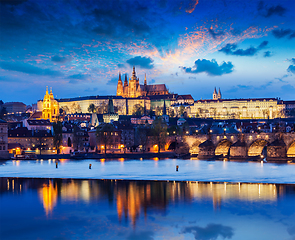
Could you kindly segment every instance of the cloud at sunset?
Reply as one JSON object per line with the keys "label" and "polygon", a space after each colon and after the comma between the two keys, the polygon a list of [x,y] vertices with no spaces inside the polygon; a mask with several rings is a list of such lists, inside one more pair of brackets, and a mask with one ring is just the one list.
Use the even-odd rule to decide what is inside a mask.
{"label": "cloud at sunset", "polygon": [[[100,0],[96,1],[82,0],[71,1],[61,0],[58,5],[53,1],[19,0],[17,1],[0,1],[0,53],[1,57],[0,70],[2,89],[8,88],[13,89],[12,81],[6,79],[16,79],[21,82],[35,82],[33,88],[44,89],[48,85],[52,86],[59,97],[79,96],[88,89],[97,89],[97,92],[92,91],[93,95],[117,92],[115,84],[110,84],[113,78],[117,78],[119,71],[131,74],[132,66],[136,66],[137,75],[142,79],[146,71],[148,79],[161,83],[166,83],[171,91],[182,93],[192,92],[197,100],[203,93],[197,84],[192,86],[189,77],[196,73],[209,89],[215,84],[213,76],[218,76],[223,82],[224,88],[231,89],[233,79],[241,85],[245,78],[260,82],[264,76],[270,80],[283,76],[288,68],[289,74],[284,80],[292,85],[291,76],[293,64],[286,63],[285,59],[291,59],[295,48],[292,43],[295,22],[291,9],[295,8],[295,1],[265,1],[260,3],[256,1],[223,1],[216,3],[212,1],[183,0],[167,1],[126,1]],[[34,94],[27,95],[25,91],[21,94],[17,94],[20,102],[23,98],[35,102]],[[0,93],[4,101],[12,101],[11,95],[0,89]],[[251,62],[246,59],[241,56],[251,56]],[[176,84],[176,79],[182,83],[182,88]],[[235,97],[234,92],[227,97]],[[184,66],[181,72],[179,66]],[[269,92],[269,96],[274,92]]]}
{"label": "cloud at sunset", "polygon": [[224,47],[219,50],[221,52],[223,52],[228,55],[245,56],[253,56],[259,51],[263,49],[267,46],[268,42],[269,41],[263,41],[259,46],[255,48],[256,47],[250,47],[244,50],[245,49],[237,49],[237,44],[228,44]]}
{"label": "cloud at sunset", "polygon": [[192,67],[186,68],[188,67],[182,67],[185,73],[190,73],[195,74],[202,73],[206,73],[210,76],[220,76],[224,74],[228,74],[232,72],[234,67],[232,63],[230,62],[224,62],[220,64],[217,63],[215,59],[210,60],[202,59],[203,60],[200,59],[196,60],[194,66]]}
{"label": "cloud at sunset", "polygon": [[136,57],[129,59],[126,61],[130,66],[137,66],[144,69],[152,69],[154,67],[153,62],[153,61],[150,57],[146,57],[136,56]]}

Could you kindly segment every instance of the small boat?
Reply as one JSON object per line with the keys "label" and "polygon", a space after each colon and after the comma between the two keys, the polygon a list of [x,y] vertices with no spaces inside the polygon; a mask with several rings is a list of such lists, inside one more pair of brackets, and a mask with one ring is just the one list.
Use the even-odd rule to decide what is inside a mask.
{"label": "small boat", "polygon": [[34,154],[18,154],[20,155],[15,155],[11,158],[14,160],[32,160],[37,159],[37,156]]}

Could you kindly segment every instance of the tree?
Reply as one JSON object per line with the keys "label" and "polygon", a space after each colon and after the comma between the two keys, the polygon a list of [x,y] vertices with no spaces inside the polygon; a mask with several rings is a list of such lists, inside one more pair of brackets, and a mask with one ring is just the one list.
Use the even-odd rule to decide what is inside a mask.
{"label": "tree", "polygon": [[62,106],[61,109],[62,109],[64,114],[66,114],[70,112],[69,107],[67,106]]}
{"label": "tree", "polygon": [[72,147],[72,142],[70,137],[68,137],[67,145],[68,147]]}
{"label": "tree", "polygon": [[171,125],[173,126],[170,126],[167,130],[169,134],[169,136],[177,135],[180,134],[180,127],[176,125]]}
{"label": "tree", "polygon": [[53,123],[54,137],[53,141],[54,145],[57,150],[57,154],[59,153],[60,149],[59,149],[62,142],[62,122],[58,121],[55,123]]}
{"label": "tree", "polygon": [[161,118],[158,117],[153,121],[152,128],[153,141],[158,147],[158,152],[160,152],[161,148],[163,148],[164,147],[166,143],[167,131],[167,127],[166,123],[163,122]]}
{"label": "tree", "polygon": [[144,107],[143,107],[139,104],[135,104],[133,107],[133,115],[140,116],[142,116],[144,113]]}
{"label": "tree", "polygon": [[135,133],[136,141],[139,145],[142,145],[142,151],[144,152],[146,149],[146,147],[148,143],[148,137],[150,129],[150,127],[148,126],[138,126],[136,129],[136,135]]}
{"label": "tree", "polygon": [[1,107],[0,110],[0,119],[4,117],[5,114],[7,114],[7,111],[5,107]]}
{"label": "tree", "polygon": [[182,105],[179,107],[179,114],[180,116],[184,114],[185,107]]}
{"label": "tree", "polygon": [[87,110],[88,110],[89,113],[95,113],[96,112],[96,108],[94,104],[90,104]]}
{"label": "tree", "polygon": [[81,149],[82,146],[83,148],[83,141],[84,133],[78,126],[74,125],[73,140],[73,146],[75,150],[77,150]]}
{"label": "tree", "polygon": [[96,107],[96,112],[99,114],[103,114],[108,112],[108,104],[107,104],[104,102],[103,101],[101,105]]}
{"label": "tree", "polygon": [[107,146],[113,143],[113,137],[111,137],[111,134],[114,130],[114,126],[112,124],[108,123],[106,124],[102,124],[97,127],[96,132],[97,139],[99,144],[104,146],[104,150],[106,155]]}
{"label": "tree", "polygon": [[155,115],[157,116],[161,116],[162,114],[162,107],[161,109],[158,105],[155,110]]}
{"label": "tree", "polygon": [[264,118],[268,118],[269,116],[269,110],[268,109],[264,109],[262,110]]}
{"label": "tree", "polygon": [[168,113],[170,118],[173,118],[175,115],[174,110],[171,108],[169,108]]}
{"label": "tree", "polygon": [[74,103],[71,104],[69,108],[69,112],[72,113],[80,113],[82,111],[80,105],[79,104],[74,102]]}

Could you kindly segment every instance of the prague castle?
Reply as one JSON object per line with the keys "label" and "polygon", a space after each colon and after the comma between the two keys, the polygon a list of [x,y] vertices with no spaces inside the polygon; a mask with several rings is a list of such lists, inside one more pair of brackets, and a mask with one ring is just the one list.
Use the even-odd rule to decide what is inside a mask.
{"label": "prague castle", "polygon": [[[135,67],[133,67],[132,77],[127,80],[127,74],[123,83],[121,74],[119,74],[116,96],[92,96],[62,99],[54,99],[51,89],[49,94],[47,89],[43,100],[38,101],[38,108],[40,116],[35,119],[48,119],[51,121],[55,121],[59,113],[59,108],[62,108],[64,112],[68,114],[79,113],[88,113],[91,111],[97,113],[106,113],[102,110],[107,108],[110,99],[112,99],[113,106],[117,115],[133,115],[136,110],[140,106],[147,111],[151,110],[156,111],[173,113],[174,116],[179,116],[184,113],[186,116],[194,118],[233,119],[270,119],[291,116],[289,112],[294,112],[295,106],[295,101],[285,101],[275,98],[259,98],[237,99],[223,99],[220,88],[218,92],[215,87],[213,94],[212,99],[198,100],[194,100],[191,95],[186,95],[170,94],[165,84],[160,84],[148,85],[145,75],[144,84],[139,84],[139,78],[136,76]],[[94,104],[94,110],[89,110],[90,104]]]}
{"label": "prague castle", "polygon": [[119,77],[117,87],[117,96],[121,96],[125,98],[134,98],[144,96],[162,95],[166,95],[169,94],[165,84],[147,85],[146,75],[145,74],[144,84],[140,86],[139,79],[136,75],[135,68],[134,66],[133,69],[132,76],[129,80],[129,84],[127,80],[127,75],[125,75],[125,77],[124,86],[121,78],[121,74],[119,74]]}

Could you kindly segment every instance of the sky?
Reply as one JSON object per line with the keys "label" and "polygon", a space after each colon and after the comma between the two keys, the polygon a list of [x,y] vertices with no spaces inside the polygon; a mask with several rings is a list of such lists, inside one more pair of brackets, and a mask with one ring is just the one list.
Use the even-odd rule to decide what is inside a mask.
{"label": "sky", "polygon": [[155,1],[125,0],[0,0],[0,99],[5,102],[16,101],[32,104],[43,98],[47,86],[52,88],[54,96],[60,98],[100,95],[115,95],[119,72],[130,77],[133,65],[142,84],[146,73],[148,84],[166,84],[170,92],[181,94],[191,94],[195,100],[202,99],[211,99],[214,87],[221,88],[222,98],[255,98],[278,97],[284,100],[295,100],[295,0],[270,0],[266,1],[252,0],[162,0]]}

